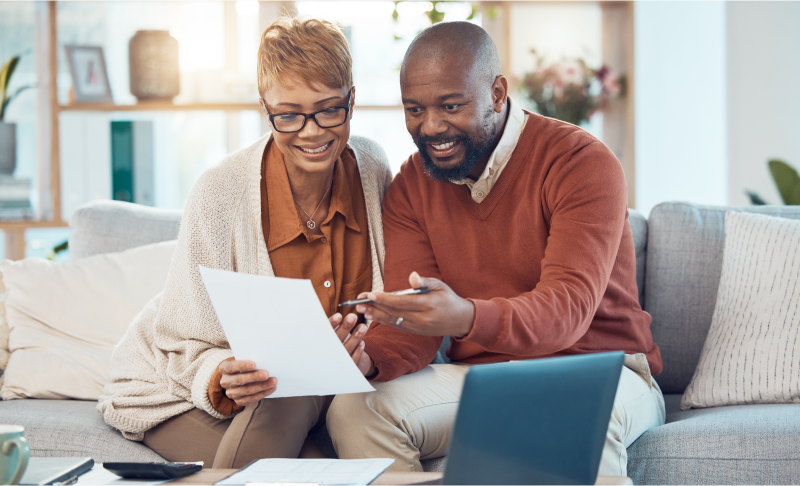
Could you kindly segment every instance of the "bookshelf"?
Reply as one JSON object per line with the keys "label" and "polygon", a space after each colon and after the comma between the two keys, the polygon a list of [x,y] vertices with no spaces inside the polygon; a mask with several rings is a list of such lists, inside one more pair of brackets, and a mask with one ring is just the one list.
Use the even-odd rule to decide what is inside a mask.
{"label": "bookshelf", "polygon": [[[262,111],[258,103],[204,103],[176,104],[165,102],[144,102],[126,105],[106,103],[94,104],[84,103],[65,105],[59,104],[57,93],[58,53],[56,10],[57,1],[37,1],[35,8],[35,49],[37,84],[37,163],[38,213],[35,220],[14,221],[0,220],[0,228],[5,234],[5,257],[15,260],[25,257],[25,230],[35,228],[53,228],[69,226],[62,218],[59,148],[59,114],[73,112],[118,112],[219,111],[233,114],[246,110]],[[552,3],[599,3],[602,10],[602,59],[613,69],[627,76],[627,93],[624,99],[615,100],[605,114],[603,124],[604,140],[620,159],[628,181],[628,207],[635,207],[634,110],[633,96],[634,90],[633,2],[627,1],[547,2]],[[511,73],[511,30],[510,25],[512,1],[481,1],[482,7],[491,8],[494,14],[484,16],[483,26],[496,42],[504,72]],[[261,15],[265,19],[270,16],[293,10],[293,2],[277,1],[261,1]],[[402,106],[373,106],[357,105],[357,110],[402,110]]]}

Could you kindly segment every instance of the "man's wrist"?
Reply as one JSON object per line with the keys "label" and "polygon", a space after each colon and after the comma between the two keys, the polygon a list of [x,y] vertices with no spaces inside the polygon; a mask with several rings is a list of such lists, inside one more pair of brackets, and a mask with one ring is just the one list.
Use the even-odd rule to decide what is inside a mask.
{"label": "man's wrist", "polygon": [[466,299],[462,299],[464,306],[463,318],[461,320],[461,330],[459,334],[453,336],[457,338],[462,338],[469,334],[473,328],[475,319],[476,311],[474,303],[470,300]]}

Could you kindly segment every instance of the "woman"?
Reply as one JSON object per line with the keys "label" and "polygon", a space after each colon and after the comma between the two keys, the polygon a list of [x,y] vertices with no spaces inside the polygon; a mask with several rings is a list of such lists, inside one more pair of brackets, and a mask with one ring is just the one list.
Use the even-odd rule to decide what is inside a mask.
{"label": "woman", "polygon": [[199,265],[251,274],[310,279],[324,309],[343,344],[365,377],[373,373],[371,361],[362,348],[366,325],[357,323],[355,314],[337,314],[336,305],[371,289],[382,290],[384,248],[380,204],[391,177],[384,151],[371,140],[349,136],[355,94],[348,43],[337,25],[323,20],[280,18],[264,31],[259,49],[258,81],[262,104],[273,131],[250,147],[232,154],[200,177],[187,201],[177,247],[164,291],[146,306],[114,353],[110,382],[98,406],[108,424],[122,431],[126,438],[141,441],[169,461],[199,461],[222,468],[241,467],[257,458],[295,456],[312,453],[307,432],[323,422],[333,397],[297,397],[262,400],[281,386],[266,370],[254,370],[254,363],[235,360],[197,270]]}

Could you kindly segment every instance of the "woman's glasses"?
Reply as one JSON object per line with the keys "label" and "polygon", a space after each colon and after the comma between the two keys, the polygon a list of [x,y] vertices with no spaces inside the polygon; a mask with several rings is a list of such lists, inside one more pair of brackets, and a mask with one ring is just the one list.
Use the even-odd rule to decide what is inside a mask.
{"label": "woman's glasses", "polygon": [[283,133],[292,133],[301,131],[309,118],[313,118],[316,124],[321,128],[333,128],[344,124],[347,120],[350,108],[350,104],[353,90],[351,89],[348,98],[347,104],[343,106],[333,107],[327,108],[310,114],[296,113],[286,113],[270,114],[266,107],[266,103],[262,100],[262,105],[272,125],[276,131]]}

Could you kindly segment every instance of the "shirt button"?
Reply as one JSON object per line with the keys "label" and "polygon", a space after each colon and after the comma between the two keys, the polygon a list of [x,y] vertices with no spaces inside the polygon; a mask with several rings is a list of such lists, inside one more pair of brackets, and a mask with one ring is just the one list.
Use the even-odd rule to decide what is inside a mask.
{"label": "shirt button", "polygon": [[484,193],[483,191],[479,191],[476,193],[477,197],[482,198],[484,197]]}
{"label": "shirt button", "polygon": [[325,286],[323,287],[330,288],[331,286],[331,282],[329,281],[325,281],[323,285]]}
{"label": "shirt button", "polygon": [[493,175],[494,174],[494,170],[492,169],[490,169],[489,172],[490,175]]}
{"label": "shirt button", "polygon": [[327,241],[326,237],[322,237],[320,240],[323,244],[327,243]]}

